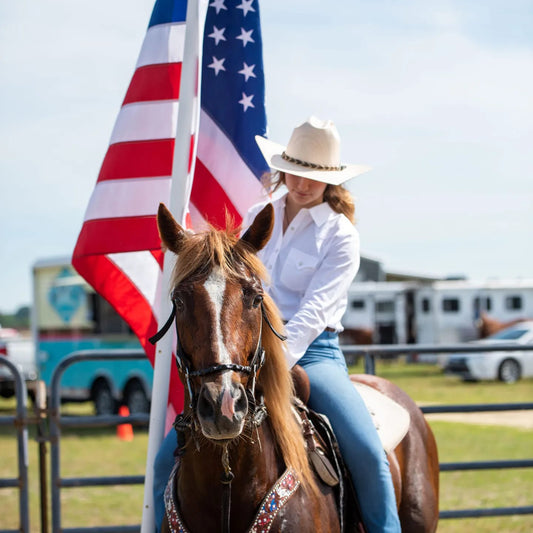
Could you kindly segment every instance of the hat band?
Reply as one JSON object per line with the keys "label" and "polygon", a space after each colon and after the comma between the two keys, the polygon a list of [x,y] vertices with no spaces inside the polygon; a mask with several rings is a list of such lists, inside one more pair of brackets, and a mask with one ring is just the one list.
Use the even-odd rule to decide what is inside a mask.
{"label": "hat band", "polygon": [[337,166],[328,166],[316,164],[288,156],[285,151],[280,155],[285,161],[296,164],[301,166],[318,170],[327,171],[341,171],[347,167],[343,165]]}

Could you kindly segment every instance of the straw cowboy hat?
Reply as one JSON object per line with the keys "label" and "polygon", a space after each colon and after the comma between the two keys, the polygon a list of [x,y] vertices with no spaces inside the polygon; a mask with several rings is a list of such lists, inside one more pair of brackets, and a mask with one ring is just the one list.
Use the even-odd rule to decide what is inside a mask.
{"label": "straw cowboy hat", "polygon": [[364,165],[340,165],[340,136],[332,121],[324,121],[312,116],[307,121],[294,129],[291,137],[286,147],[260,136],[254,137],[267,163],[272,169],[333,185],[338,185],[371,169],[371,167]]}

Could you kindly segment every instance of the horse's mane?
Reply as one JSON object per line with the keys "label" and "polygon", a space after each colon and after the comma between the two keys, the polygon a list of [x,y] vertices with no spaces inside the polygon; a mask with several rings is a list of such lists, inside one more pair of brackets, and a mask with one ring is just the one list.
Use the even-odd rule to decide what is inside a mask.
{"label": "horse's mane", "polygon": [[[265,363],[258,377],[258,385],[262,388],[274,436],[285,464],[294,468],[299,474],[305,487],[312,490],[315,486],[308,459],[302,432],[295,418],[292,406],[293,390],[292,379],[285,358],[282,343],[268,327],[263,327],[262,342],[266,354]],[[207,231],[191,235],[183,242],[174,271],[171,287],[175,286],[185,279],[192,279],[207,276],[213,265],[217,265],[225,276],[235,280],[242,279],[247,270],[263,281],[267,279],[266,268],[251,250],[248,244],[238,239],[238,229],[216,230],[212,228]],[[276,331],[283,332],[283,325],[279,312],[272,299],[265,293],[263,302],[265,313]]]}
{"label": "horse's mane", "polygon": [[[275,436],[286,464],[294,467],[302,476],[304,483],[308,488],[315,487],[301,430],[295,418],[292,405],[292,398],[294,394],[292,378],[287,366],[282,344],[270,329],[264,327],[262,341],[266,354],[266,361],[259,377],[259,382],[263,388],[265,396],[265,402],[270,418]],[[264,301],[265,313],[276,331],[283,331],[283,324],[276,306],[269,296],[265,294]]]}

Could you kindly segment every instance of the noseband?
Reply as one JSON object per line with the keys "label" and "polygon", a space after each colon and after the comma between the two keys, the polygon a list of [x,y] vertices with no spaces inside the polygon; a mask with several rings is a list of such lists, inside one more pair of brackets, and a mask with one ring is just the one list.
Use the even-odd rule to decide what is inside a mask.
{"label": "noseband", "polygon": [[[202,377],[227,371],[233,371],[251,375],[251,380],[248,381],[247,387],[250,391],[253,398],[255,390],[255,383],[257,375],[264,363],[265,356],[265,352],[262,346],[262,321],[264,320],[273,333],[281,340],[285,341],[286,337],[275,330],[268,317],[264,309],[263,303],[261,300],[261,325],[257,345],[253,356],[248,366],[232,363],[225,363],[214,365],[198,370],[191,370],[190,362],[190,358],[184,350],[180,340],[177,322],[175,323],[177,340],[176,353],[176,360],[178,368],[185,376],[190,399],[190,403],[189,407],[193,408],[195,403],[195,396],[192,391],[191,378],[196,377]],[[173,297],[172,302],[172,311],[167,321],[155,335],[149,338],[150,343],[155,344],[164,336],[171,326],[176,317],[177,302]]]}

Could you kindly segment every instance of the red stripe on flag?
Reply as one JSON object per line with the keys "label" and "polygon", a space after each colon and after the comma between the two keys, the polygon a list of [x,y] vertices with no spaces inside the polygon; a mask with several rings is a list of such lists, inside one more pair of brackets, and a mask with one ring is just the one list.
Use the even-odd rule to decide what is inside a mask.
{"label": "red stripe on flag", "polygon": [[[113,306],[122,318],[127,321],[137,336],[147,356],[153,365],[155,356],[155,347],[147,339],[157,332],[157,322],[149,304],[136,287],[113,262],[104,256],[92,256],[78,257],[74,255],[71,262],[75,268],[93,287],[96,291],[109,301],[113,302]],[[171,381],[172,385],[169,390],[169,400],[178,413],[183,410],[183,386],[179,379],[175,365],[171,367]]]}
{"label": "red stripe on flag", "polygon": [[226,213],[234,220],[236,225],[242,223],[242,217],[236,209],[224,190],[201,161],[197,158],[193,185],[191,195],[191,201],[196,207],[203,217],[211,224],[217,228],[226,228]]}
{"label": "red stripe on flag", "polygon": [[188,173],[190,173],[192,168],[193,158],[195,143],[195,135],[191,135],[190,141],[189,154],[188,169]]}
{"label": "red stripe on flag", "polygon": [[182,67],[182,63],[167,63],[163,64],[149,65],[138,68],[134,73],[124,100],[123,105],[135,102],[148,101],[179,99],[180,85]]}
{"label": "red stripe on flag", "polygon": [[160,250],[161,242],[157,229],[156,216],[131,217],[89,220],[84,223],[74,251],[74,257],[98,254],[118,253],[145,250]]}
{"label": "red stripe on flag", "polygon": [[160,249],[156,250],[152,250],[151,252],[153,256],[159,264],[159,265],[162,271],[163,270],[164,264],[164,255],[163,250]]}
{"label": "red stripe on flag", "polygon": [[172,172],[172,166],[174,146],[174,139],[160,139],[162,140],[139,141],[119,143],[110,145],[105,157],[97,180],[117,179],[143,177],[170,176]]}

